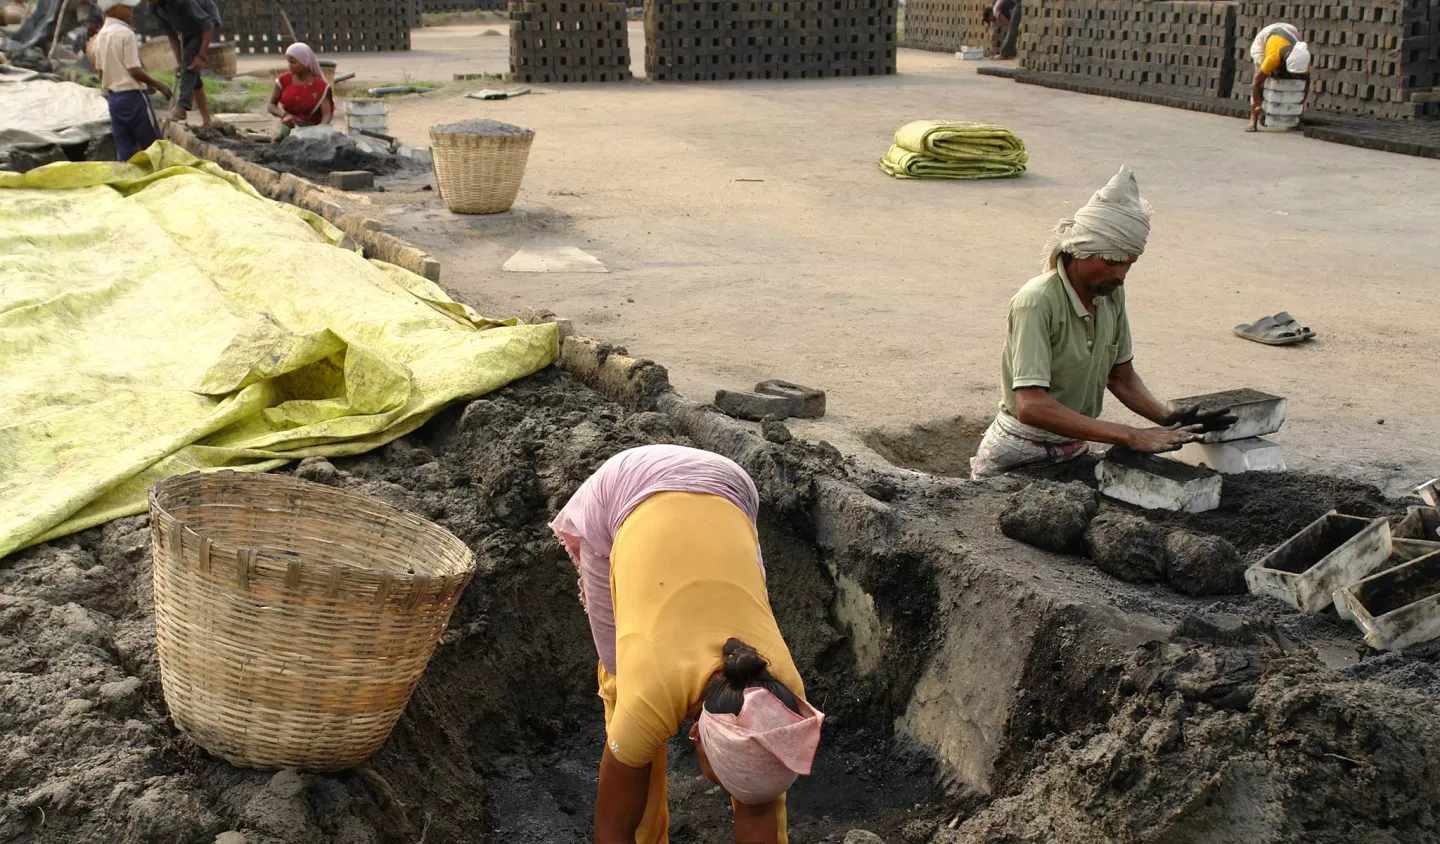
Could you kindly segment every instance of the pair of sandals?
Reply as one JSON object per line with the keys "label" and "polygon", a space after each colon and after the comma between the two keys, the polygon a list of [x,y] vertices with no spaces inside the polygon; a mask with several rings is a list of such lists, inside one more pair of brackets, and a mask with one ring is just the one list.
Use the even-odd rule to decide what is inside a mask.
{"label": "pair of sandals", "polygon": [[1272,316],[1265,316],[1250,324],[1242,324],[1234,326],[1234,333],[1242,338],[1267,345],[1278,346],[1297,344],[1314,338],[1317,334],[1311,328],[1303,326],[1285,310]]}

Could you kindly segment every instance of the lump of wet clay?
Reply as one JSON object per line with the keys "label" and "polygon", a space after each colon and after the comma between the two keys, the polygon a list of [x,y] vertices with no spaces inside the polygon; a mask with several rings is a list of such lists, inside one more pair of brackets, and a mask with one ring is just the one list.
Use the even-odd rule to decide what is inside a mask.
{"label": "lump of wet clay", "polygon": [[1245,593],[1244,571],[1245,567],[1233,545],[1222,537],[1211,535],[1197,535],[1181,529],[1170,533],[1165,541],[1167,564],[1166,581],[1179,592],[1196,596]]}
{"label": "lump of wet clay", "polygon": [[1013,495],[1007,508],[999,515],[999,526],[1006,536],[1042,549],[1057,552],[1074,550],[1098,511],[1098,496],[1094,490],[1078,481],[1065,484],[1037,480]]}
{"label": "lump of wet clay", "polygon": [[1119,579],[1131,582],[1154,582],[1164,580],[1167,566],[1166,540],[1167,530],[1141,517],[1122,512],[1113,511],[1099,515],[1090,523],[1086,536],[1091,558],[1099,569]]}
{"label": "lump of wet clay", "polygon": [[310,457],[302,460],[295,473],[296,477],[308,481],[329,485],[336,485],[339,479],[338,469],[323,457]]}

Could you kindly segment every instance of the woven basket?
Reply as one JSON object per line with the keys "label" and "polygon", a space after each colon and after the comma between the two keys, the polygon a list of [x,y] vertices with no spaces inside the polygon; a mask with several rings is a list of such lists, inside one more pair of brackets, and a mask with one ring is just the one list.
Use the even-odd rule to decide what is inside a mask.
{"label": "woven basket", "polygon": [[368,498],[277,475],[227,472],[175,476],[151,488],[150,503],[153,546],[156,636],[163,693],[173,721],[183,733],[210,752],[240,766],[334,771],[357,766],[379,748],[401,715],[474,569],[474,557],[460,540],[436,525]]}
{"label": "woven basket", "polygon": [[475,214],[499,213],[510,209],[515,202],[523,176],[535,133],[529,131],[519,135],[491,135],[440,132],[433,126],[430,131],[433,162],[438,187],[448,209],[454,213]]}
{"label": "woven basket", "polygon": [[227,80],[232,79],[236,76],[238,69],[236,44],[229,42],[217,42],[210,46],[207,58],[206,69]]}
{"label": "woven basket", "polygon": [[177,65],[171,45],[166,38],[147,40],[139,49],[139,53],[142,64],[148,71],[157,72],[175,71]]}

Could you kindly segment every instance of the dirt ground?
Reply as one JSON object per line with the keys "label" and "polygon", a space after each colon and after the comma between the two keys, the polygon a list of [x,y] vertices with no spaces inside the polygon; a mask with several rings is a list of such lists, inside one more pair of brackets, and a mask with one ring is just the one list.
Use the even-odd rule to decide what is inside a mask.
{"label": "dirt ground", "polygon": [[[429,125],[466,117],[487,116],[534,128],[538,135],[516,209],[497,217],[461,218],[446,213],[435,196],[373,196],[372,215],[442,258],[445,286],[490,312],[508,312],[536,303],[574,319],[579,332],[627,344],[635,353],[666,362],[679,389],[695,397],[777,376],[828,390],[829,414],[812,432],[848,450],[864,450],[867,435],[955,419],[983,427],[995,405],[1006,300],[1036,270],[1047,233],[1123,163],[1132,165],[1157,212],[1148,252],[1127,285],[1139,367],[1158,395],[1177,397],[1247,385],[1290,397],[1289,422],[1278,436],[1292,465],[1380,483],[1392,494],[1440,473],[1431,397],[1440,385],[1440,293],[1430,281],[1430,247],[1440,218],[1440,162],[1363,150],[1286,135],[1246,135],[1233,119],[1048,90],[981,76],[951,55],[902,50],[894,77],[793,82],[539,86],[527,97],[488,104],[446,92],[391,100],[391,131],[412,144],[426,144]],[[906,182],[888,179],[875,166],[897,125],[923,116],[1000,122],[1023,136],[1031,153],[1031,172],[1019,180],[976,183]],[[342,65],[376,81],[505,70],[508,39],[482,34],[504,24],[417,29],[412,53],[339,58]],[[606,263],[610,274],[519,274],[499,271],[516,249],[535,244],[577,245]],[[1231,326],[1285,308],[1318,331],[1319,340],[1300,348],[1267,348],[1232,336]],[[642,66],[643,38],[632,23],[633,61]],[[1105,415],[1121,421],[1133,418],[1113,400]]]}
{"label": "dirt ground", "polygon": [[[941,600],[941,583],[963,575],[945,568],[939,537],[961,534],[982,564],[1037,568],[1032,548],[988,540],[980,527],[1020,481],[980,485],[919,479],[842,460],[833,450],[795,439],[766,453],[769,466],[788,483],[763,501],[761,531],[775,612],[810,694],[829,715],[822,759],[791,793],[792,841],[839,843],[851,829],[866,829],[893,844],[1007,842],[1425,842],[1440,836],[1433,800],[1440,787],[1440,652],[1430,648],[1323,665],[1315,645],[1336,639],[1358,654],[1357,635],[1324,618],[1302,619],[1246,595],[1200,603],[1110,579],[1080,558],[1055,565],[1074,595],[1112,590],[1107,602],[1170,618],[1174,632],[1124,653],[1075,652],[1033,661],[1021,692],[1035,704],[1010,727],[1021,734],[996,766],[1008,772],[991,801],[967,784],[943,776],[931,755],[894,730],[936,642],[967,610]],[[687,442],[669,415],[621,408],[552,368],[440,416],[415,433],[368,455],[300,466],[299,476],[367,494],[440,523],[473,547],[481,563],[408,709],[385,747],[358,771],[330,775],[240,770],[205,754],[177,734],[165,715],[155,658],[148,520],[134,517],[18,553],[0,569],[0,842],[175,842],[207,844],[222,832],[238,832],[247,844],[398,844],[402,842],[587,841],[601,724],[593,687],[593,647],[575,595],[575,572],[545,525],[586,476],[616,450],[653,441]],[[909,524],[898,544],[877,545],[856,575],[888,635],[879,670],[858,671],[860,642],[836,627],[837,587],[809,512],[816,483],[852,482]],[[676,741],[670,758],[674,841],[714,844],[728,840],[726,805]]]}

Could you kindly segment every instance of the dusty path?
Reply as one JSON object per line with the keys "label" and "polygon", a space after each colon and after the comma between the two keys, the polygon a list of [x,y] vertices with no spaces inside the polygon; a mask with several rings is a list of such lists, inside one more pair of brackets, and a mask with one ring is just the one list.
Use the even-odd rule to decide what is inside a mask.
{"label": "dusty path", "polygon": [[[377,196],[374,215],[443,258],[446,286],[492,312],[539,304],[576,319],[578,329],[666,363],[678,388],[695,397],[777,376],[828,389],[831,415],[806,433],[854,449],[865,431],[956,416],[983,427],[995,405],[1006,300],[1036,270],[1046,233],[1123,163],[1131,164],[1157,213],[1149,250],[1127,285],[1139,367],[1158,394],[1175,396],[1245,385],[1289,395],[1291,420],[1280,436],[1293,466],[1367,478],[1395,492],[1440,473],[1434,398],[1440,386],[1440,291],[1430,278],[1430,252],[1440,220],[1440,163],[1285,136],[1246,136],[1235,120],[1030,87],[985,77],[948,55],[902,50],[898,77],[826,81],[546,87],[516,101],[486,103],[440,94],[394,102],[391,130],[410,142],[425,142],[429,125],[470,116],[497,117],[536,129],[537,139],[517,209],[505,216],[465,219],[444,213],[438,201],[396,206],[397,196]],[[1021,180],[973,184],[894,181],[874,167],[896,125],[931,116],[1005,123],[1027,140],[1032,171]],[[415,56],[366,56],[353,63],[369,78],[434,78],[451,54],[457,71],[503,70],[507,39],[480,35],[482,26],[419,31]],[[512,274],[499,269],[515,249],[538,241],[578,245],[609,265],[609,275]],[[1231,325],[1286,308],[1321,333],[1319,341],[1299,349],[1267,348],[1232,337]],[[1113,402],[1106,416],[1124,421],[1130,414]]]}

